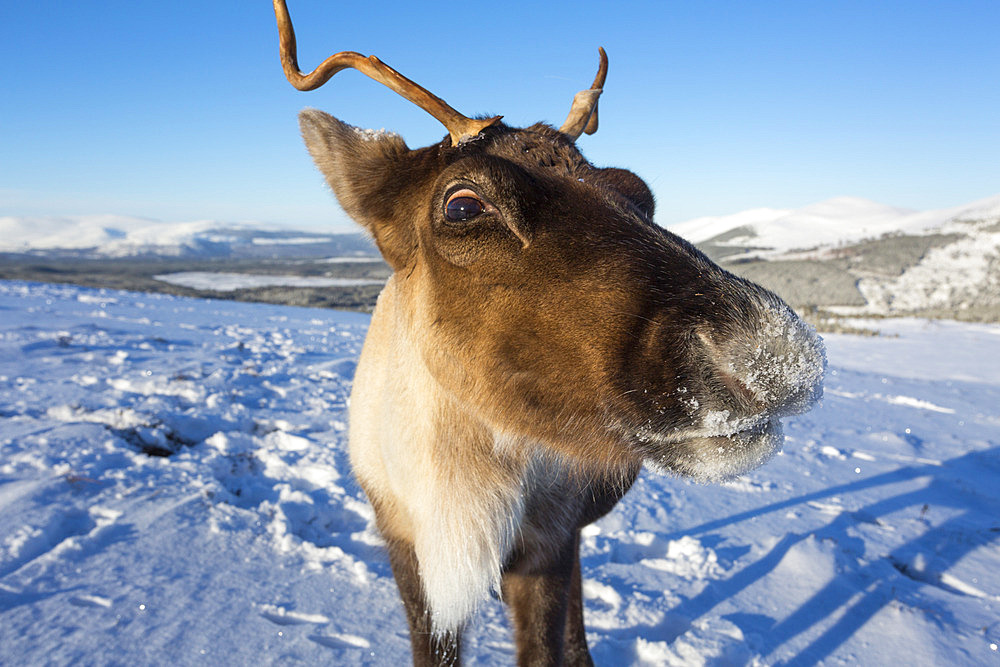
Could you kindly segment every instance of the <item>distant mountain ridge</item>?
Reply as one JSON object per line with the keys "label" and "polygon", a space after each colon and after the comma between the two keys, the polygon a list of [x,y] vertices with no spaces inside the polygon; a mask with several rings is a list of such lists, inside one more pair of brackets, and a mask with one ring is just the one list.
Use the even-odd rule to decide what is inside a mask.
{"label": "distant mountain ridge", "polygon": [[918,234],[927,232],[955,220],[979,220],[1000,218],[1000,195],[958,206],[928,211],[917,211],[889,206],[861,198],[838,197],[795,209],[758,208],[724,216],[698,218],[667,226],[670,231],[696,244],[760,248],[770,254],[842,245],[880,237],[886,234]]}
{"label": "distant mountain ridge", "polygon": [[[929,211],[911,211],[853,197],[838,197],[797,209],[758,208],[726,216],[698,218],[666,227],[696,245],[726,269],[770,288],[798,309],[848,315],[909,315],[1000,322],[1000,199],[1000,195],[954,207]],[[0,217],[0,255],[34,258],[60,258],[109,260],[153,258],[210,262],[218,260],[287,260],[284,270],[297,270],[298,261],[338,257],[378,257],[373,241],[363,234],[327,234],[256,225],[200,221],[172,223],[110,215],[50,217]],[[171,270],[229,270],[200,266],[175,268]],[[328,265],[317,276],[330,274]]]}
{"label": "distant mountain ridge", "polygon": [[373,256],[378,254],[372,242],[362,233],[322,233],[243,223],[225,223],[209,220],[182,222],[165,222],[144,218],[110,215],[82,215],[78,216],[0,216],[0,253],[91,258],[162,257],[185,258],[284,258],[338,256]]}

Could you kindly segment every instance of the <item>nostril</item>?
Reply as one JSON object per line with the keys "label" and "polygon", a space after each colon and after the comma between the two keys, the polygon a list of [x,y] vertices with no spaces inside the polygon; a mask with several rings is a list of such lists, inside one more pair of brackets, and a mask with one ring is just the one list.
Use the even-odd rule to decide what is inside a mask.
{"label": "nostril", "polygon": [[825,369],[825,353],[821,340],[812,329],[786,308],[762,307],[759,320],[732,328],[723,335],[710,330],[699,330],[696,335],[707,358],[718,398],[746,413],[790,414],[808,409],[822,394],[822,379]]}
{"label": "nostril", "polygon": [[740,414],[761,412],[766,406],[758,399],[757,392],[740,379],[741,369],[744,365],[739,359],[739,350],[732,350],[732,345],[718,344],[709,332],[699,330],[696,334],[709,364],[709,385],[716,387],[719,398],[723,399],[727,406],[738,409]]}
{"label": "nostril", "polygon": [[736,376],[729,372],[720,368],[717,372],[717,376],[721,383],[729,392],[734,397],[742,403],[755,411],[760,411],[766,407],[759,401],[756,393],[741,382]]}

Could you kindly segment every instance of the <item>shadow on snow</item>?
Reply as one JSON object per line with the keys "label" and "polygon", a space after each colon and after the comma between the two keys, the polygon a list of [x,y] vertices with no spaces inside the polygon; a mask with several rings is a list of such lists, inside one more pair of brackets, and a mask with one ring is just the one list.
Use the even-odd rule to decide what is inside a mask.
{"label": "shadow on snow", "polygon": [[[921,606],[914,594],[927,584],[955,595],[977,595],[974,590],[961,590],[949,584],[941,575],[974,549],[1000,542],[1000,501],[987,489],[977,492],[972,486],[976,480],[987,486],[991,482],[980,475],[985,467],[1000,471],[1000,446],[943,461],[940,465],[928,464],[910,466],[792,498],[664,536],[671,540],[710,533],[723,527],[832,496],[846,495],[927,477],[927,486],[878,500],[854,511],[845,510],[826,524],[812,531],[785,534],[768,552],[727,579],[712,581],[701,593],[681,603],[673,612],[691,622],[772,573],[793,547],[808,539],[859,542],[855,557],[843,559],[834,578],[791,614],[777,622],[762,615],[738,614],[727,617],[760,637],[763,644],[759,648],[765,657],[812,628],[832,623],[795,656],[773,664],[813,665],[828,657],[876,614],[895,600]],[[865,554],[863,538],[850,536],[849,527],[864,523],[882,525],[878,519],[911,507],[923,514],[928,506],[943,506],[960,511],[944,522],[929,529],[883,555]],[[934,617],[943,628],[953,627],[956,621],[946,609],[936,609]],[[936,572],[913,565],[915,560],[927,555],[933,556]]]}

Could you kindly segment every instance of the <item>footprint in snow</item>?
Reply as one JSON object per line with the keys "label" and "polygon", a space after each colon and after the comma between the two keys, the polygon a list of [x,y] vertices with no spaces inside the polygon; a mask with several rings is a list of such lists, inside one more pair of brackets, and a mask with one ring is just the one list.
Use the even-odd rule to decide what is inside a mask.
{"label": "footprint in snow", "polygon": [[73,508],[54,518],[45,525],[35,527],[25,526],[3,540],[3,551],[8,555],[0,563],[0,577],[5,577],[31,562],[38,560],[53,552],[57,553],[76,545],[80,539],[86,536],[99,525],[91,514],[81,509]]}

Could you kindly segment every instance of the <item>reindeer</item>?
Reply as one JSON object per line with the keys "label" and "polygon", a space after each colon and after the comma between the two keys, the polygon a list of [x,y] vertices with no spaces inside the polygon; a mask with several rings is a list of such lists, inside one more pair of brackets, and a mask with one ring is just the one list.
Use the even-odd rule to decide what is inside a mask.
{"label": "reindeer", "polygon": [[779,417],[805,410],[819,397],[825,361],[821,340],[777,296],[718,267],[693,246],[653,223],[654,197],[642,179],[625,169],[595,167],[577,150],[578,137],[597,130],[597,106],[608,62],[603,49],[593,87],[577,94],[563,126],[508,127],[498,117],[468,118],[374,57],[338,52],[307,75],[298,70],[294,32],[284,0],[274,0],[284,74],[297,89],[314,90],[345,67],[358,70],[426,110],[443,124],[449,135],[433,146],[411,150],[397,134],[358,129],[311,108],[298,118],[306,147],[345,211],[371,234],[394,273],[379,296],[355,376],[350,405],[349,451],[354,473],[374,507],[408,621],[414,664],[458,664],[462,628],[481,601],[496,593],[510,608],[519,664],[591,664],[584,628],[579,551],[580,529],[610,511],[629,489],[643,464],[705,482],[724,480],[758,467],[777,451],[783,439]]}

